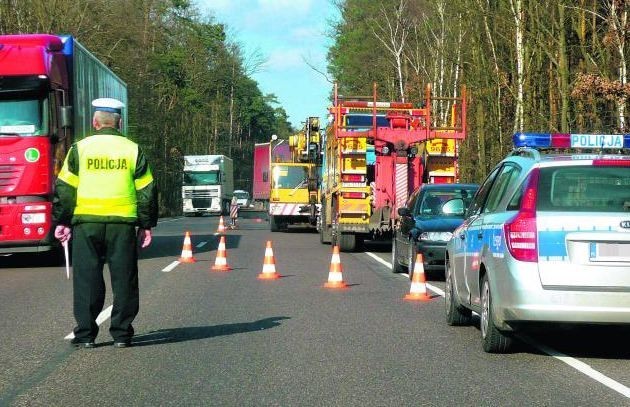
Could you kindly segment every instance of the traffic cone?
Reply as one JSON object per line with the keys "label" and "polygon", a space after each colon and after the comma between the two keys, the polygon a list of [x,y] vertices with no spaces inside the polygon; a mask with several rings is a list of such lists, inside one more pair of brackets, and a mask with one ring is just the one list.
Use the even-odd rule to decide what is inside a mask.
{"label": "traffic cone", "polygon": [[219,224],[217,229],[217,233],[224,233],[226,232],[226,228],[224,224],[224,221],[223,216],[220,216]]}
{"label": "traffic cone", "polygon": [[230,271],[231,267],[228,266],[227,261],[227,257],[225,241],[225,236],[221,236],[217,251],[217,254],[214,266],[210,267],[212,271]]}
{"label": "traffic cone", "polygon": [[266,246],[263,267],[262,272],[258,275],[258,279],[264,280],[277,279],[281,276],[276,272],[274,254],[273,256],[272,242],[267,240]]}
{"label": "traffic cone", "polygon": [[195,263],[196,261],[192,253],[192,246],[189,232],[187,230],[185,233],[185,237],[183,247],[179,261],[181,263]]}
{"label": "traffic cone", "polygon": [[329,288],[346,288],[347,286],[343,280],[342,273],[342,268],[340,260],[339,250],[339,246],[334,246],[331,261],[329,272],[328,281],[324,285],[324,287]]}
{"label": "traffic cone", "polygon": [[404,297],[405,300],[424,301],[430,300],[430,296],[428,295],[426,285],[426,281],[423,264],[423,255],[419,252],[416,257],[410,290],[410,293]]}

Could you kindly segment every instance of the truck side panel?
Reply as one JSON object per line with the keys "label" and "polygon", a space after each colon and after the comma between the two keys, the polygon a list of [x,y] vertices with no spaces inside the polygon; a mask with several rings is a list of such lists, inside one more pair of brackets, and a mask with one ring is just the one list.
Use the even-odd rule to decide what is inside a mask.
{"label": "truck side panel", "polygon": [[[74,121],[73,126],[75,141],[83,138],[92,131],[92,113],[91,100],[107,97],[118,99],[127,106],[127,91],[126,84],[119,78],[106,66],[87,50],[77,41],[72,38],[68,37],[64,46],[64,54],[72,53],[72,73],[74,86],[72,90]],[[127,134],[128,123],[126,109],[123,109],[123,133]]]}

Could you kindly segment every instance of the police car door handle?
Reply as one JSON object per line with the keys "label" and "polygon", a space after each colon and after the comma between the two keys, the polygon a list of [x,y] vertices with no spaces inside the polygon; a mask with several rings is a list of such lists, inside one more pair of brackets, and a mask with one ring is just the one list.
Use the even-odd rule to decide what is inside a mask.
{"label": "police car door handle", "polygon": [[483,234],[482,232],[478,232],[477,237],[479,238],[477,239],[481,239],[483,238]]}
{"label": "police car door handle", "polygon": [[460,233],[459,236],[459,238],[463,240],[465,239],[465,235],[464,233]]}

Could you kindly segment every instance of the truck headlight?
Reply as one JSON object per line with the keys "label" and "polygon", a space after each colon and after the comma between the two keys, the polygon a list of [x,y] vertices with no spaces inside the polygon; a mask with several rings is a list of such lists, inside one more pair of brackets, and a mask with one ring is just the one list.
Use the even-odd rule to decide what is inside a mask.
{"label": "truck headlight", "polygon": [[420,240],[425,241],[438,241],[447,242],[451,239],[452,235],[452,232],[422,232],[420,235]]}
{"label": "truck headlight", "polygon": [[23,213],[21,216],[22,224],[41,224],[46,222],[46,214],[44,213]]}

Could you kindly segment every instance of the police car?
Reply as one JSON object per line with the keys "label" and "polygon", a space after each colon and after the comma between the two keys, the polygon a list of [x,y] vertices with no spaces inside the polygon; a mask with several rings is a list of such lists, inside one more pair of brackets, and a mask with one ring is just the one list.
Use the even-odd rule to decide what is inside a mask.
{"label": "police car", "polygon": [[480,187],[465,215],[464,223],[456,229],[447,245],[445,279],[446,320],[449,325],[464,325],[471,322],[471,310],[479,314],[483,347],[486,352],[500,353],[508,351],[513,343],[513,333],[531,323],[544,322],[622,324],[630,323],[630,156],[622,154],[622,150],[630,147],[630,134],[616,135],[518,133],[513,136],[515,150],[495,167]]}

